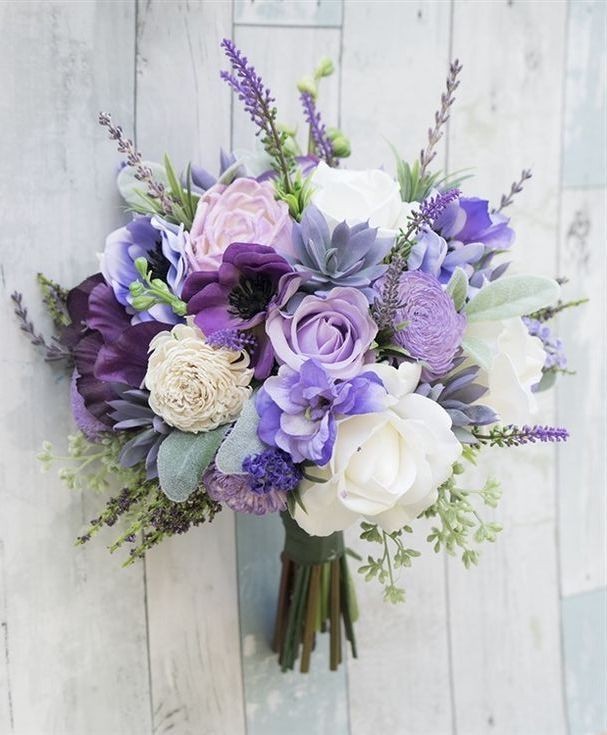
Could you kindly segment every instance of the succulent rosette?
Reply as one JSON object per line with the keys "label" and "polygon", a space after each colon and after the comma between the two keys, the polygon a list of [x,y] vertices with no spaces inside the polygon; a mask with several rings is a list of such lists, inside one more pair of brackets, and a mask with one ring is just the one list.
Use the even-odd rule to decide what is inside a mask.
{"label": "succulent rosette", "polygon": [[[526,171],[495,208],[485,198],[462,193],[460,180],[432,169],[443,126],[451,109],[461,67],[454,61],[426,148],[413,164],[398,158],[394,173],[380,168],[350,170],[341,164],[352,148],[344,133],[325,124],[320,113],[320,82],[334,70],[326,58],[298,86],[307,135],[300,142],[295,126],[279,125],[274,97],[240,50],[227,38],[222,44],[230,68],[221,74],[253,122],[261,144],[256,152],[221,153],[218,177],[194,162],[178,173],[167,156],[163,163],[148,162],[106,112],[98,118],[126,158],[117,185],[133,218],[107,236],[99,270],[70,291],[39,275],[45,302],[58,332],[49,342],[34,328],[19,293],[12,295],[21,329],[51,362],[66,364],[76,433],[68,443],[74,466],[62,471],[69,485],[107,489],[109,476],[116,473],[121,488],[77,539],[85,544],[105,525],[122,531],[110,548],[129,548],[128,565],[162,540],[213,520],[221,508],[254,515],[280,514],[286,531],[274,646],[283,670],[292,669],[301,652],[301,670],[308,671],[316,632],[329,628],[331,669],[340,665],[342,628],[356,656],[354,592],[346,561],[343,531],[360,522],[362,539],[378,544],[358,571],[384,584],[386,599],[397,603],[404,596],[395,576],[419,554],[403,541],[421,515],[435,520],[429,538],[435,549],[460,550],[465,566],[477,563],[479,542],[495,540],[500,525],[481,519],[482,505],[496,506],[500,492],[493,478],[472,493],[463,486],[466,467],[475,463],[484,446],[509,447],[567,439],[567,430],[534,423],[538,392],[550,386],[567,365],[563,344],[547,323],[562,310],[582,303],[561,301],[559,283],[543,276],[509,275],[497,256],[512,250],[515,232],[503,212],[531,175]],[[47,445],[40,457],[49,464],[55,456]]]}

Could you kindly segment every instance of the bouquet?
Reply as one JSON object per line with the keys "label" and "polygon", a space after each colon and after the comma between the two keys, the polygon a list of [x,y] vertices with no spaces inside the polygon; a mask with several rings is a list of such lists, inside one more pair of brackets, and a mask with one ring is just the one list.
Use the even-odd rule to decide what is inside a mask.
{"label": "bouquet", "polygon": [[[532,424],[537,394],[568,369],[562,346],[545,323],[573,303],[560,300],[560,281],[508,271],[515,234],[504,211],[531,175],[526,170],[495,209],[483,198],[462,193],[467,176],[442,174],[431,166],[459,84],[460,64],[453,62],[426,146],[412,165],[396,154],[395,176],[383,170],[349,170],[341,165],[351,148],[344,133],[323,123],[318,107],[321,83],[334,69],[327,58],[298,84],[307,141],[302,148],[296,130],[280,123],[271,93],[233,41],[222,41],[229,68],[221,74],[249,115],[261,142],[256,152],[221,153],[218,177],[192,163],[180,175],[167,156],[163,163],[147,162],[108,113],[98,119],[125,158],[116,181],[131,218],[107,237],[98,272],[70,290],[39,274],[44,300],[57,332],[49,342],[33,327],[19,293],[12,294],[21,328],[50,361],[64,364],[71,377],[71,407],[78,432],[69,438],[69,463],[60,471],[69,486],[108,492],[104,509],[76,539],[84,545],[104,526],[120,528],[110,551],[126,547],[130,565],[165,538],[212,520],[224,506],[239,513],[280,513],[286,531],[273,644],[282,668],[308,670],[317,634],[329,630],[331,669],[339,667],[346,638],[356,656],[354,625],[358,611],[342,532],[357,523],[371,551],[357,571],[382,583],[388,602],[405,598],[396,576],[420,554],[406,540],[421,515],[436,520],[428,539],[434,550],[460,554],[465,566],[478,563],[478,543],[495,540],[501,526],[481,518],[480,505],[495,506],[501,493],[494,478],[472,492],[463,480],[484,446],[508,447],[567,439],[565,429]],[[46,466],[56,458],[47,442],[40,457]]]}

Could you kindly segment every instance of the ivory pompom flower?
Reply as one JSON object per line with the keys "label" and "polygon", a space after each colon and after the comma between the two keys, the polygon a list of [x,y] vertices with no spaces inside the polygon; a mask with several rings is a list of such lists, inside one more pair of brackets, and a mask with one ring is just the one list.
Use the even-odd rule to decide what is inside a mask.
{"label": "ivory pompom flower", "polygon": [[180,324],[171,330],[160,333],[150,342],[150,357],[144,383],[150,392],[149,403],[152,410],[172,426],[183,431],[195,433],[212,430],[237,418],[251,390],[249,386],[253,373],[249,366],[249,359],[247,353],[212,347],[207,343],[202,332],[197,327]]}

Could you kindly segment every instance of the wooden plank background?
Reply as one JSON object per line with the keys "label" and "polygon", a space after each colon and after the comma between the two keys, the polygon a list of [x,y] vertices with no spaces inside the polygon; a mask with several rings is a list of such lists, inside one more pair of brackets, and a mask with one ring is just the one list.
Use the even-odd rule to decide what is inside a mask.
{"label": "wooden plank background", "polygon": [[[149,735],[269,735],[394,733],[400,735],[596,735],[606,730],[607,608],[605,557],[605,381],[606,5],[602,0],[391,0],[101,0],[53,2],[4,0],[0,5],[0,134],[1,292],[6,317],[0,326],[0,449],[0,735]],[[507,530],[474,571],[427,552],[406,574],[407,604],[387,608],[377,587],[358,582],[362,613],[358,628],[361,658],[329,675],[323,646],[315,654],[311,676],[281,675],[267,646],[274,610],[281,531],[279,520],[221,515],[214,524],[165,543],[138,566],[124,571],[99,543],[73,549],[73,539],[102,500],[66,490],[53,474],[40,475],[33,456],[46,437],[62,448],[70,428],[65,378],[41,364],[10,318],[9,293],[21,288],[36,322],[48,328],[33,282],[38,270],[71,285],[93,270],[106,233],[125,219],[112,182],[119,158],[95,122],[98,110],[110,110],[151,159],[169,151],[179,166],[192,159],[214,171],[219,149],[252,145],[252,128],[217,75],[223,65],[218,43],[231,35],[255,63],[276,96],[282,121],[300,120],[295,82],[325,54],[335,59],[336,73],[321,89],[321,106],[327,123],[341,125],[353,141],[352,167],[392,166],[387,139],[412,159],[419,151],[440,94],[449,59],[458,56],[464,65],[463,81],[440,155],[449,170],[473,166],[475,178],[466,188],[496,201],[523,167],[533,167],[534,177],[511,209],[518,236],[517,259],[532,270],[571,277],[567,297],[592,296],[584,310],[564,314],[558,325],[578,377],[563,380],[556,395],[541,398],[547,420],[565,423],[574,435],[566,448],[533,447],[492,459],[504,480],[504,498],[498,513]],[[423,547],[424,528],[414,540]]]}

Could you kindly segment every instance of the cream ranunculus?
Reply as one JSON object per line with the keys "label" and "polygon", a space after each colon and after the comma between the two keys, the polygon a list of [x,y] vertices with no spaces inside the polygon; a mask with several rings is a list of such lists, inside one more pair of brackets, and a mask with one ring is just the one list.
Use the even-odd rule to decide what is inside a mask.
{"label": "cream ranunculus", "polygon": [[347,528],[362,516],[392,533],[416,517],[436,500],[438,487],[450,476],[452,464],[461,455],[461,446],[451,430],[451,419],[444,409],[431,399],[413,393],[419,381],[421,366],[404,362],[398,370],[383,363],[366,367],[377,373],[390,395],[386,409],[382,412],[345,418],[339,422],[333,454],[328,466],[313,469],[326,483],[303,481],[300,490],[305,512],[297,505],[295,518],[299,525],[310,534],[322,536]]}
{"label": "cream ranunculus", "polygon": [[323,214],[331,228],[344,220],[350,225],[368,221],[371,226],[386,231],[382,235],[393,234],[404,224],[412,208],[419,206],[418,203],[408,204],[402,202],[398,183],[388,174],[381,170],[372,170],[354,171],[332,168],[321,162],[312,176],[313,195],[312,202]]}
{"label": "cream ranunculus", "polygon": [[152,410],[172,426],[183,431],[195,433],[211,430],[237,418],[251,390],[249,386],[253,373],[249,366],[249,358],[245,352],[236,352],[222,348],[215,348],[207,344],[202,333],[196,326],[178,324],[171,331],[161,332],[150,343],[150,355],[144,384],[150,392],[149,403]]}
{"label": "cream ranunculus", "polygon": [[526,424],[537,409],[537,401],[531,388],[541,380],[545,355],[540,338],[531,336],[520,318],[512,318],[499,321],[469,322],[464,337],[464,341],[470,339],[483,343],[490,354],[486,369],[480,371],[478,382],[484,383],[488,388],[488,392],[478,401],[493,409],[498,415],[501,423]]}

